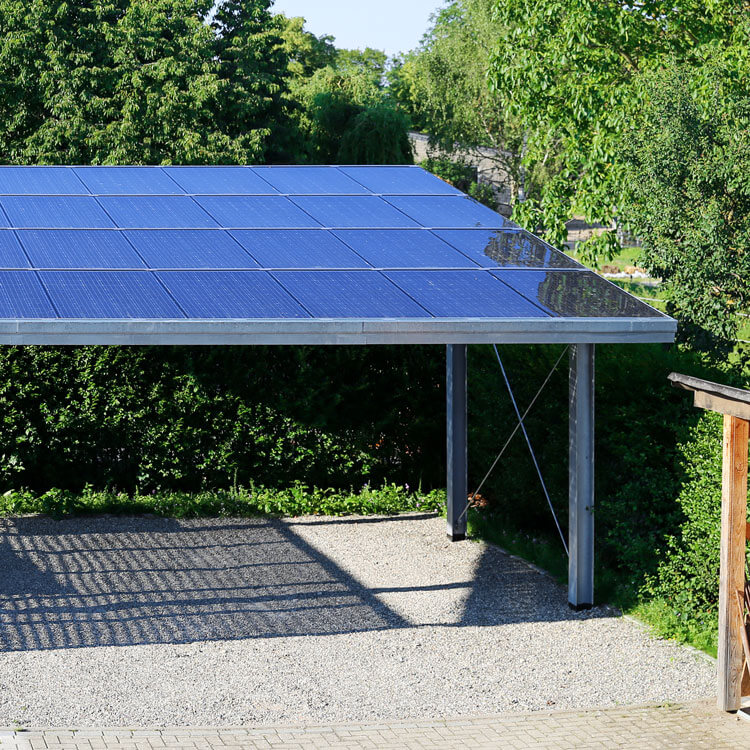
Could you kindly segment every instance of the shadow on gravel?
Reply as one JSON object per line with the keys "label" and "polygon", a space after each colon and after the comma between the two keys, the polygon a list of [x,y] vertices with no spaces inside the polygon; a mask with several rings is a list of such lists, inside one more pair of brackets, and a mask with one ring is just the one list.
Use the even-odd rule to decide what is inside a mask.
{"label": "shadow on gravel", "polygon": [[0,652],[114,645],[170,643],[303,635],[319,635],[417,627],[377,599],[378,593],[467,589],[465,612],[458,626],[494,625],[540,620],[581,619],[581,615],[569,612],[558,584],[494,548],[487,548],[473,581],[412,587],[367,588],[296,534],[291,525],[277,519],[209,520],[189,521],[157,518],[109,516],[58,521],[37,517],[0,520]]}

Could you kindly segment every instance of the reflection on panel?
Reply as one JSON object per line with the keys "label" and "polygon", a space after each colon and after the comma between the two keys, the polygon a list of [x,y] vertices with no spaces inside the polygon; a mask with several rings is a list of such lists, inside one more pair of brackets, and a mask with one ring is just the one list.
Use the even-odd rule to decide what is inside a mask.
{"label": "reflection on panel", "polygon": [[327,230],[317,229],[302,229],[300,230],[234,230],[231,235],[265,268],[369,268],[368,263]]}
{"label": "reflection on panel", "polygon": [[630,295],[620,288],[590,271],[492,271],[493,274],[519,292],[553,314],[566,317],[664,317],[662,314]]}
{"label": "reflection on panel", "polygon": [[293,199],[295,203],[311,215],[323,226],[333,228],[368,227],[405,227],[416,226],[416,223],[378,196],[298,196]]}
{"label": "reflection on panel", "polygon": [[18,235],[34,267],[39,268],[135,268],[144,267],[144,264],[120,231],[116,230],[85,230],[28,229],[30,230],[18,230]]}
{"label": "reflection on panel", "polygon": [[458,190],[444,181],[420,168],[405,166],[351,166],[340,169],[372,192],[384,194],[461,194]]}
{"label": "reflection on panel", "polygon": [[151,194],[181,195],[185,193],[160,167],[153,167],[119,166],[115,167],[106,166],[91,166],[89,167],[77,167],[73,170],[79,178],[93,194]]}
{"label": "reflection on panel", "polygon": [[38,271],[39,275],[61,317],[68,318],[118,318],[141,319],[155,318],[176,319],[185,317],[152,273],[148,271]]}
{"label": "reflection on panel", "polygon": [[386,229],[382,230],[336,230],[335,234],[375,267],[388,268],[468,268],[475,267],[475,263],[427,230],[421,229]]}
{"label": "reflection on panel", "polygon": [[582,267],[579,263],[524,230],[492,230],[471,229],[467,230],[436,230],[436,234],[483,266],[559,268],[577,269]]}
{"label": "reflection on panel", "polygon": [[178,230],[132,230],[124,233],[145,261],[150,268],[254,268],[258,265],[225,230]]}
{"label": "reflection on panel", "polygon": [[186,167],[163,167],[165,172],[188,193],[208,195],[223,194],[256,195],[273,194],[277,192],[271,185],[259,177],[251,168],[239,166],[203,167]]}
{"label": "reflection on panel", "polygon": [[368,194],[368,190],[335,167],[324,166],[294,167],[273,166],[271,167],[255,167],[254,171],[281,193],[298,195],[307,194]]}
{"label": "reflection on panel", "polygon": [[309,317],[302,307],[284,291],[268,273],[261,271],[165,271],[157,274],[190,318],[236,318],[257,319],[300,318]]}
{"label": "reflection on panel", "polygon": [[54,318],[58,316],[49,301],[34,271],[10,270],[2,270],[0,274],[0,318],[4,319],[21,318]]}
{"label": "reflection on panel", "polygon": [[482,270],[473,271],[467,270],[412,270],[408,271],[389,271],[385,274],[410,296],[422,305],[436,317],[486,318],[548,317],[545,313],[522,296],[500,282],[491,274]]}
{"label": "reflection on panel", "polygon": [[460,196],[388,196],[387,200],[393,205],[424,227],[433,228],[464,228],[481,227],[500,228],[506,225],[506,221],[502,216],[483,205],[467,197]]}
{"label": "reflection on panel", "polygon": [[417,318],[430,317],[427,312],[380,273],[374,270],[357,271],[278,271],[273,274],[281,283],[316,318]]}

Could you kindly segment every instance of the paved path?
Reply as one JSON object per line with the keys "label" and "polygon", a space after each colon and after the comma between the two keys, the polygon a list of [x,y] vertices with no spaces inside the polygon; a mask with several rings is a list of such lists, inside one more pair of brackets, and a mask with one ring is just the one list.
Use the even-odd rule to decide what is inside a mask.
{"label": "paved path", "polygon": [[750,747],[750,723],[718,711],[706,701],[700,703],[587,711],[500,715],[493,717],[432,721],[391,722],[312,726],[288,726],[261,728],[180,729],[116,729],[0,731],[0,750],[146,750],[183,747],[198,750],[225,748],[292,750],[359,750],[364,749],[447,750],[456,748],[524,750],[531,748],[550,750],[600,748],[626,748],[630,750],[662,748],[709,748],[715,750]]}

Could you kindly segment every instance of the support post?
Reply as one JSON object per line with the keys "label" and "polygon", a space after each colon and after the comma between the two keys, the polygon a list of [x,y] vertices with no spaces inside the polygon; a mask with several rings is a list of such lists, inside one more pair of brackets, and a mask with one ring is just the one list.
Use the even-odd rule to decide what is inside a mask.
{"label": "support post", "polygon": [[448,344],[446,354],[447,434],[447,535],[453,541],[465,540],[467,521],[466,515],[468,491],[467,466],[467,346],[463,344]]}
{"label": "support post", "polygon": [[571,607],[578,610],[593,607],[594,568],[594,344],[575,344],[570,351],[569,400],[569,571],[568,600]]}
{"label": "support post", "polygon": [[740,631],[743,626],[735,592],[744,590],[745,580],[745,562],[748,462],[748,437],[750,421],[738,417],[724,414],[720,566],[718,669],[719,681],[718,707],[725,711],[735,711],[740,708],[742,693],[741,689],[744,660]]}

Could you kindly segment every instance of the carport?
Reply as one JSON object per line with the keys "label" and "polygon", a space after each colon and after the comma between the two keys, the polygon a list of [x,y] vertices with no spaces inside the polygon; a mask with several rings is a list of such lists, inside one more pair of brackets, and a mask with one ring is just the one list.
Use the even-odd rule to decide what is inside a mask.
{"label": "carport", "polygon": [[447,446],[448,534],[454,541],[465,537],[467,500],[467,344],[570,344],[569,459],[569,603],[578,609],[593,604],[594,536],[594,350],[596,343],[672,342],[677,324],[672,320],[417,166],[278,167],[0,167],[0,343],[11,345],[287,345],[445,344],[447,348]]}

